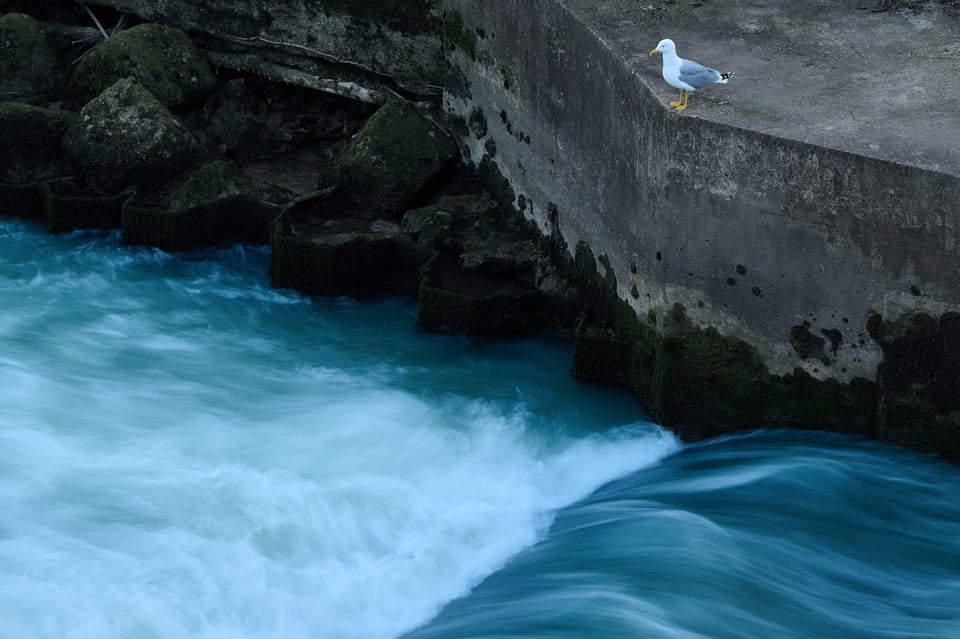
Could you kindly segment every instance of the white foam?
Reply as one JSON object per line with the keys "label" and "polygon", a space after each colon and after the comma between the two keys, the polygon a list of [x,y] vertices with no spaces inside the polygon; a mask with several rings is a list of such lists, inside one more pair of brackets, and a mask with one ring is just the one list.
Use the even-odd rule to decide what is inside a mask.
{"label": "white foam", "polygon": [[291,411],[276,405],[278,419],[271,424],[213,412],[195,414],[190,422],[172,425],[173,406],[138,428],[114,428],[111,439],[39,435],[27,443],[22,429],[13,444],[20,460],[2,484],[9,519],[0,553],[4,574],[18,577],[0,581],[0,607],[9,636],[86,637],[393,637],[430,619],[445,602],[462,594],[544,533],[555,510],[586,495],[603,483],[664,456],[677,446],[670,437],[640,434],[545,442],[526,434],[522,417],[497,414],[482,404],[433,406],[407,394],[370,389],[348,390],[341,385],[338,396],[326,395],[323,406],[295,405]]}
{"label": "white foam", "polygon": [[[165,276],[168,269],[190,269],[159,252],[137,251],[127,255],[95,238],[77,236],[37,242],[72,242],[91,255],[20,264],[19,258],[0,267],[45,276],[30,286],[25,278],[15,290],[0,289],[0,304],[19,321],[5,322],[0,347],[0,638],[196,638],[371,639],[393,637],[429,620],[446,602],[462,594],[543,535],[557,509],[586,496],[603,483],[660,459],[677,448],[674,438],[650,427],[628,427],[603,436],[564,435],[563,427],[540,433],[520,399],[483,401],[391,382],[417,366],[373,362],[362,369],[339,350],[348,338],[334,333],[315,345],[315,332],[329,330],[302,298],[284,294],[202,296],[218,281],[225,291],[252,285],[228,269]],[[260,325],[272,313],[283,313],[277,327]],[[360,311],[353,302],[337,302],[331,308]]]}

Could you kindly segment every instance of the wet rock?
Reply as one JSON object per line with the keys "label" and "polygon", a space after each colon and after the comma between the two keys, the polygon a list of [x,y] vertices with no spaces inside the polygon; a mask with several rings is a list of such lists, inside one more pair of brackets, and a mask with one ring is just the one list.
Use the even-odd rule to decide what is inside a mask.
{"label": "wet rock", "polygon": [[61,172],[60,166],[63,162],[63,153],[61,149],[61,139],[78,117],[75,113],[44,108],[21,103],[0,103],[0,150],[0,181],[23,182],[51,177]]}
{"label": "wet rock", "polygon": [[403,216],[402,229],[420,245],[447,253],[455,257],[459,268],[465,271],[485,274],[512,281],[519,285],[532,288],[536,285],[536,273],[541,256],[538,237],[514,211],[507,212],[494,200],[484,195],[469,194],[441,198],[434,204],[409,211]]}
{"label": "wet rock", "polygon": [[60,76],[55,55],[53,51],[32,17],[19,13],[12,13],[0,17],[0,98],[7,100],[15,100],[34,103],[43,103],[48,101],[49,95],[54,93]]}
{"label": "wet rock", "polygon": [[123,79],[118,81],[83,108],[78,121],[68,131],[63,140],[63,148],[79,168],[86,179],[106,191],[116,191],[135,184],[151,188],[164,183],[189,165],[195,156],[197,144],[190,132],[146,89],[131,79]]}
{"label": "wet rock", "polygon": [[272,248],[270,273],[274,286],[293,289],[311,295],[361,297],[388,292],[410,293],[415,291],[419,272],[419,263],[414,245],[400,235],[398,225],[327,211],[321,209],[320,215],[302,216],[294,220],[286,213],[275,221],[271,241]]}
{"label": "wet rock", "polygon": [[336,160],[336,171],[343,185],[345,194],[355,203],[359,214],[368,217],[389,217],[398,220],[404,209],[411,200],[429,181],[458,158],[458,149],[453,140],[426,118],[412,105],[392,101],[380,108],[366,123]]}
{"label": "wet rock", "polygon": [[171,185],[168,193],[163,194],[158,200],[161,207],[173,209],[181,209],[200,204],[235,197],[242,197],[255,200],[262,200],[277,204],[282,204],[294,198],[293,194],[280,188],[251,179],[242,172],[240,166],[231,161],[220,160],[204,164],[186,173]]}
{"label": "wet rock", "polygon": [[83,102],[89,100],[122,78],[131,77],[145,87],[166,106],[176,108],[197,100],[214,88],[216,79],[207,62],[200,56],[191,40],[182,31],[158,24],[141,24],[113,36],[95,48],[78,63],[70,90]]}
{"label": "wet rock", "polygon": [[960,367],[960,314],[948,311],[938,319],[924,313],[904,314],[895,321],[884,321],[884,358],[879,368],[878,377],[882,390],[879,435],[884,440],[934,451],[948,458],[960,460],[960,377],[955,373]]}
{"label": "wet rock", "polygon": [[241,196],[234,197],[205,202],[182,209],[167,209],[136,206],[128,202],[124,205],[122,217],[123,238],[126,243],[150,246],[167,251],[183,251],[235,241],[249,242],[255,244],[267,244],[270,240],[270,224],[280,213],[279,207]]}
{"label": "wet rock", "polygon": [[449,334],[459,333],[497,337],[520,336],[544,328],[550,321],[553,314],[549,298],[538,290],[519,286],[512,282],[481,273],[465,271],[453,262],[441,259],[433,263],[429,274],[421,284],[419,291],[420,308],[417,323],[418,328],[431,332]]}
{"label": "wet rock", "polygon": [[508,211],[484,193],[440,198],[435,204],[406,212],[402,222],[402,231],[419,245],[422,254],[431,250],[434,254],[426,263],[419,290],[420,309],[417,327],[432,332],[495,336],[523,335],[550,325],[557,315],[556,299],[536,287],[536,274],[541,256],[532,231],[515,211]]}

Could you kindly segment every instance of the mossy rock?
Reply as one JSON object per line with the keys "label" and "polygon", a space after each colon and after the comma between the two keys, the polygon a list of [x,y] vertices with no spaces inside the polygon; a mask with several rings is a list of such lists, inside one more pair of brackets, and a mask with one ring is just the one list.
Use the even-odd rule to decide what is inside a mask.
{"label": "mossy rock", "polygon": [[74,113],[13,102],[1,102],[0,107],[0,147],[3,151],[0,155],[0,179],[19,182],[54,176],[60,172],[57,165],[63,160],[61,141],[68,128],[76,122],[78,116]]}
{"label": "mossy rock", "polygon": [[500,277],[533,288],[535,284],[535,275],[542,256],[541,238],[531,225],[525,221],[519,213],[500,204],[485,193],[442,197],[433,204],[405,212],[402,222],[402,230],[424,248],[433,249],[456,256],[461,270]]}
{"label": "mossy rock", "polygon": [[105,197],[91,196],[74,193],[68,188],[60,188],[54,183],[46,187],[44,201],[44,221],[49,232],[68,232],[80,229],[112,229],[121,227],[122,207],[134,195],[130,192]]}
{"label": "mossy rock", "polygon": [[44,190],[42,184],[34,182],[23,184],[15,184],[0,182],[0,218],[9,216],[24,219],[38,220],[43,216],[44,200]]}
{"label": "mossy rock", "polygon": [[428,332],[447,334],[463,334],[504,338],[525,335],[541,329],[546,325],[549,306],[540,292],[535,290],[525,290],[505,287],[499,291],[483,296],[475,296],[422,284],[419,293],[419,310],[417,327]]}
{"label": "mossy rock", "polygon": [[82,109],[79,120],[68,130],[62,141],[63,148],[88,180],[104,191],[115,192],[131,185],[140,185],[150,188],[163,184],[191,163],[197,151],[197,141],[176,117],[146,89],[131,79],[122,79],[115,83]]}
{"label": "mossy rock", "polygon": [[379,109],[365,124],[335,162],[336,170],[348,195],[356,204],[359,214],[371,217],[387,217],[398,219],[412,198],[440,171],[451,164],[458,155],[458,149],[452,139],[427,119],[414,106],[400,102],[390,102]]}
{"label": "mossy rock", "polygon": [[203,135],[214,144],[221,144],[242,156],[255,152],[269,141],[271,131],[277,126],[262,114],[250,112],[257,107],[250,105],[251,95],[247,79],[239,78],[226,81],[220,84],[211,100],[216,106],[215,110],[206,113],[207,119],[203,126]]}
{"label": "mossy rock", "polygon": [[960,313],[947,312],[938,319],[924,313],[905,314],[893,322],[885,322],[881,344],[885,357],[879,368],[879,377],[885,394],[893,396],[919,395],[939,411],[960,410]]}
{"label": "mossy rock", "polygon": [[440,203],[407,211],[403,216],[401,223],[401,229],[410,238],[426,249],[458,251],[462,248],[462,240],[458,236],[464,220],[460,206],[444,197]]}
{"label": "mossy rock", "polygon": [[180,209],[234,197],[240,197],[256,201],[264,201],[274,204],[284,204],[297,196],[284,188],[256,180],[244,174],[239,165],[232,161],[216,160],[191,169],[171,183],[157,199],[158,204],[164,208]]}
{"label": "mossy rock", "polygon": [[397,279],[404,276],[410,277],[415,266],[402,258],[407,254],[401,245],[407,242],[396,236],[388,234],[348,232],[307,239],[283,235],[272,239],[270,275],[274,286],[293,289],[309,295],[363,297],[398,290]]}
{"label": "mossy rock", "polygon": [[122,215],[123,238],[125,243],[155,247],[167,251],[183,251],[235,241],[263,244],[269,243],[271,222],[281,213],[279,207],[241,196],[201,203],[184,209],[157,209],[132,205],[128,202],[123,208]]}
{"label": "mossy rock", "polygon": [[477,55],[477,37],[476,33],[465,26],[462,15],[456,11],[448,11],[444,17],[444,36],[448,46],[461,49],[471,60],[475,60]]}
{"label": "mossy rock", "polygon": [[78,63],[71,86],[71,91],[84,102],[98,95],[121,78],[131,77],[149,90],[166,106],[176,108],[192,102],[202,97],[215,87],[216,79],[207,62],[200,56],[191,40],[180,30],[157,24],[141,24],[113,36],[95,48]]}
{"label": "mossy rock", "polygon": [[59,71],[55,54],[33,18],[20,12],[0,16],[0,94],[6,99],[37,103],[47,102],[50,95],[54,93],[61,75]]}

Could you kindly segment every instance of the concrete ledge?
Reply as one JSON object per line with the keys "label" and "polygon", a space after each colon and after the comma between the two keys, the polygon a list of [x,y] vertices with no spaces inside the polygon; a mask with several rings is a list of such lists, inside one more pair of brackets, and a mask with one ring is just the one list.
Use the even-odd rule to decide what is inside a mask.
{"label": "concrete ledge", "polygon": [[[615,274],[619,294],[642,317],[661,318],[679,304],[693,325],[710,326],[755,346],[773,374],[783,374],[799,367],[819,379],[874,378],[883,353],[866,331],[866,319],[878,312],[888,317],[921,310],[935,316],[960,306],[960,131],[943,127],[942,117],[956,117],[958,105],[915,109],[889,97],[911,91],[911,78],[922,83],[933,106],[945,81],[935,68],[887,75],[884,42],[921,37],[916,26],[898,14],[871,14],[845,1],[828,10],[822,6],[769,0],[698,8],[683,0],[639,4],[622,1],[503,0],[495,8],[463,0],[444,0],[477,35],[475,55],[454,52],[467,88],[446,96],[446,108],[482,125],[466,140],[475,161],[490,152],[519,195],[518,204],[546,232],[558,231],[570,247],[584,240]],[[684,114],[663,104],[672,94],[647,54],[660,38],[670,36],[680,43],[680,53],[739,75],[710,98],[697,94]],[[848,93],[855,82],[886,98],[859,121]],[[837,56],[847,43],[878,42],[872,56],[847,67]],[[754,18],[774,34],[745,44]],[[871,83],[857,75],[872,61],[878,65]],[[940,36],[950,31],[940,15],[932,28]],[[823,96],[825,103],[814,109],[804,96]],[[825,60],[836,67],[831,75],[820,69]],[[735,38],[726,25],[743,23]],[[795,339],[805,331],[811,338],[804,346]],[[915,133],[911,126],[919,122],[928,134]],[[928,34],[935,46],[949,45]]]}

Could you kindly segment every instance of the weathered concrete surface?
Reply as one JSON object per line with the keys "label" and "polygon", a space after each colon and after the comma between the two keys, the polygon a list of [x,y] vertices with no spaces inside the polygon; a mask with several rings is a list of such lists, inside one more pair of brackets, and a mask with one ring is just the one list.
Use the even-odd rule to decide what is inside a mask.
{"label": "weathered concrete surface", "polygon": [[[495,7],[466,0],[444,0],[444,8],[462,15],[464,26],[477,34],[475,51],[454,54],[465,77],[464,90],[447,94],[445,107],[478,123],[468,141],[475,160],[490,151],[521,197],[517,200],[546,232],[558,231],[571,247],[583,240],[611,266],[620,294],[643,317],[660,317],[679,303],[691,321],[754,344],[774,374],[800,367],[819,378],[875,377],[882,351],[867,335],[866,320],[873,311],[892,318],[907,310],[924,310],[935,316],[960,305],[960,106],[950,97],[957,75],[957,18],[871,13],[851,1],[799,3],[782,0],[718,3],[611,0],[504,0]],[[665,106],[676,94],[660,77],[660,59],[647,54],[662,37],[673,37],[681,54],[737,75],[728,85],[696,93],[682,115]],[[813,343],[798,343],[805,329]]]}
{"label": "weathered concrete surface", "polygon": [[736,74],[729,84],[694,94],[687,115],[904,164],[960,175],[960,111],[957,104],[957,79],[960,74],[960,16],[945,13],[937,0],[924,4],[922,11],[875,12],[876,0],[820,0],[809,2],[782,0],[732,0],[716,2],[650,0],[646,2],[568,0],[564,3],[655,92],[664,104],[676,99],[676,92],[660,78],[660,59],[648,54],[662,37],[675,39],[680,55]]}
{"label": "weathered concrete surface", "polygon": [[[200,43],[215,52],[216,63],[352,97],[371,98],[357,83],[374,85],[377,78],[384,78],[414,92],[439,94],[443,82],[444,68],[439,30],[433,28],[429,2],[422,0],[385,0],[375,3],[353,3],[340,0],[291,0],[280,3],[268,0],[98,0],[98,4],[136,15],[145,20],[171,25],[194,34],[203,33],[218,39]],[[257,51],[256,57],[248,55],[251,50]]]}

